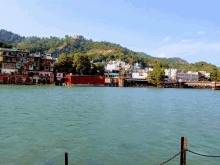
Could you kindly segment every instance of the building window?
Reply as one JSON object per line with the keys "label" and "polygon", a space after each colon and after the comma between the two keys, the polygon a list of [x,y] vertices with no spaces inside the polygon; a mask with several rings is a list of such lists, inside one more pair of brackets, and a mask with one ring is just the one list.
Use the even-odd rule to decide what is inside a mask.
{"label": "building window", "polygon": [[7,64],[6,63],[4,67],[7,68]]}
{"label": "building window", "polygon": [[12,66],[8,65],[9,68]]}
{"label": "building window", "polygon": [[12,65],[12,69],[14,69],[14,65]]}

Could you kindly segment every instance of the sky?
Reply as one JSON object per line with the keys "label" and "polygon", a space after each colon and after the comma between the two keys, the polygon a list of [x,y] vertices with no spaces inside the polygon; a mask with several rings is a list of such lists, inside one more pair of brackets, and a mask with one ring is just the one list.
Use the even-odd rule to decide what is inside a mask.
{"label": "sky", "polygon": [[191,63],[202,61],[213,64],[220,67],[220,23],[219,18],[220,12],[219,8],[220,4],[220,0],[186,0],[182,1],[172,0],[113,0],[109,1],[105,0],[25,0],[0,0],[1,6],[0,25],[0,29],[4,29],[26,37],[30,36],[47,37],[54,36],[63,38],[67,35],[81,35],[88,39],[95,41],[106,41],[118,44],[131,50],[138,52],[143,52],[156,57],[179,57]]}

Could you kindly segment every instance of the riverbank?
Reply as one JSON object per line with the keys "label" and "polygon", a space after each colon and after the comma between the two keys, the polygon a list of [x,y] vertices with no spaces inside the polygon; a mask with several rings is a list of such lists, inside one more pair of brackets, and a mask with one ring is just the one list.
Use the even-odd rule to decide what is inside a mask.
{"label": "riverbank", "polygon": [[36,84],[38,85],[34,84],[0,84],[0,86],[57,86],[54,84]]}

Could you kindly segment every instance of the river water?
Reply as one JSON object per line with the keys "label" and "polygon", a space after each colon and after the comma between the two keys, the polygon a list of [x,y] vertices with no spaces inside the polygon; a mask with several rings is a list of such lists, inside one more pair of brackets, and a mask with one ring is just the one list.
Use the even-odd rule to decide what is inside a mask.
{"label": "river water", "polygon": [[[95,87],[26,86],[14,86],[0,85],[0,165],[63,165],[65,158],[64,153],[68,151],[69,161],[69,165],[129,165],[154,165],[162,163],[173,156],[180,151],[181,137],[187,137],[187,148],[192,151],[207,155],[220,155],[220,91],[190,89],[127,88]],[[198,156],[188,152],[186,153],[187,165],[210,164],[220,164],[220,158],[213,158]],[[179,164],[180,160],[179,155],[166,164],[173,165]]]}

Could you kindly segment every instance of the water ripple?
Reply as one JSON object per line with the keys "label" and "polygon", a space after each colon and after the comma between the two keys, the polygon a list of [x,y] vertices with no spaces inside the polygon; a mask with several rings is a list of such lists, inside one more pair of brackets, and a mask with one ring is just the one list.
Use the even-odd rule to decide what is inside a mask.
{"label": "water ripple", "polygon": [[[185,136],[188,140],[188,148],[201,154],[218,155],[218,138],[220,135],[220,112],[219,110],[220,104],[219,100],[220,92],[216,91],[183,89],[161,89],[123,88],[80,88],[22,86],[1,86],[0,91],[0,102],[1,106],[0,117],[0,139],[2,140],[1,147],[4,151],[0,150],[0,158],[6,158],[10,156],[10,158],[2,164],[13,164],[13,162],[27,162],[33,157],[32,164],[60,164],[60,160],[64,161],[64,152],[69,151],[69,158],[73,164],[79,162],[87,164],[97,163],[104,164],[111,164],[120,160],[119,164],[139,164],[143,163],[152,164],[159,164],[179,151],[180,145],[180,137]],[[188,154],[187,157],[191,164],[202,164],[205,160]],[[218,164],[218,160],[210,160],[208,164]],[[173,160],[174,165],[180,162],[178,160]],[[25,156],[32,153],[31,157]]]}

